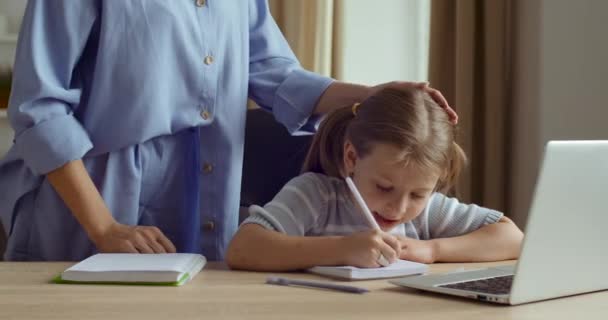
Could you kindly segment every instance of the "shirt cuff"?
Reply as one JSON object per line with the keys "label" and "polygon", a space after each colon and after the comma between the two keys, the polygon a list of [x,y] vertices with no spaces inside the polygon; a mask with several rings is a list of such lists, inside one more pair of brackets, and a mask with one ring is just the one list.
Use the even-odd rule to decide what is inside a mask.
{"label": "shirt cuff", "polygon": [[497,222],[503,217],[503,213],[498,211],[492,210],[490,210],[490,211],[486,217],[483,224],[485,225],[492,224]]}
{"label": "shirt cuff", "polygon": [[261,226],[269,230],[276,231],[276,230],[268,220],[261,216],[255,215],[257,216],[251,216],[247,218],[243,221],[241,225],[250,224],[256,224]]}
{"label": "shirt cuff", "polygon": [[257,205],[251,205],[249,209],[250,216],[243,221],[242,225],[252,223],[260,225],[269,230],[277,231],[282,233],[286,233],[284,229],[279,222],[262,207]]}
{"label": "shirt cuff", "polygon": [[277,120],[284,124],[291,134],[296,135],[303,132],[315,132],[322,117],[321,115],[311,116],[320,97],[330,84],[335,80],[303,69],[295,69],[280,86],[277,91],[273,107],[273,112]]}
{"label": "shirt cuff", "polygon": [[22,132],[15,140],[15,148],[28,167],[37,175],[43,175],[61,166],[70,161],[82,158],[93,146],[88,134],[82,125],[71,115],[66,114],[46,121],[41,122],[30,128]]}

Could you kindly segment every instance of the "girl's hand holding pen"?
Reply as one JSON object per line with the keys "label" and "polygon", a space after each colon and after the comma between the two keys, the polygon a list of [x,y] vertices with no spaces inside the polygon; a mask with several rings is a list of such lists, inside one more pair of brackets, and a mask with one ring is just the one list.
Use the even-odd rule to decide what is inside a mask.
{"label": "girl's hand holding pen", "polygon": [[398,239],[394,236],[377,229],[367,231],[354,233],[342,238],[342,249],[339,251],[343,253],[343,265],[367,268],[372,268],[384,266],[379,263],[381,255],[390,263],[395,262],[399,257],[401,253],[401,245]]}
{"label": "girl's hand holding pen", "polygon": [[[370,226],[376,232],[372,234],[380,234],[384,239],[384,235],[389,235],[384,233],[383,233],[381,229],[366,204],[350,176],[345,178],[346,183],[351,192],[363,215],[367,220]],[[377,251],[377,255],[374,250],[376,264],[380,266],[387,266],[396,261],[384,256],[382,249],[378,247]],[[397,250],[399,250],[400,246],[392,244],[391,246]],[[394,243],[394,241],[389,241],[389,243]],[[397,253],[397,257],[399,257],[399,253]],[[387,252],[391,255],[393,253]],[[387,250],[386,247],[383,249]]]}

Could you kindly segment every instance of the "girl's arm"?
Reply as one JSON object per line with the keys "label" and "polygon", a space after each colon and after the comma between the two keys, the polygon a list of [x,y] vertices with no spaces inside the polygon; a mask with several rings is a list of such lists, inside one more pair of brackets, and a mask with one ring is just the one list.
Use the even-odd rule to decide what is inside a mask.
{"label": "girl's arm", "polygon": [[430,240],[434,249],[435,261],[446,262],[470,262],[493,261],[515,259],[519,257],[523,236],[522,232],[508,217],[502,217],[498,222],[486,225],[475,231],[464,235],[450,238],[441,238]]}
{"label": "girl's arm", "polygon": [[226,262],[230,268],[263,271],[284,271],[308,268],[317,265],[336,265],[341,264],[340,257],[340,237],[331,236],[321,237],[289,236],[275,231],[269,230],[257,224],[246,224],[241,226],[229,245],[226,256]]}
{"label": "girl's arm", "polygon": [[380,253],[392,262],[396,260],[399,254],[399,241],[391,235],[382,232],[372,231],[356,233],[348,236],[326,236],[318,237],[292,236],[264,228],[256,224],[251,223],[241,226],[229,245],[226,256],[226,262],[231,269],[238,269],[260,271],[286,271],[304,269],[319,265],[349,265],[361,267],[379,267],[377,261]]}
{"label": "girl's arm", "polygon": [[401,253],[400,258],[402,259],[426,263],[443,262],[476,262],[505,260],[518,258],[523,237],[521,230],[508,218],[503,217],[495,223],[489,224],[467,234],[451,237],[437,238],[430,240],[420,240],[403,237],[399,238],[401,246]]}
{"label": "girl's arm", "polygon": [[523,235],[521,231],[511,220],[503,216],[501,212],[471,204],[460,203],[457,198],[451,198],[436,192],[431,198],[420,216],[413,221],[420,233],[420,240],[408,238],[400,238],[402,259],[431,263],[438,261],[447,262],[458,262],[491,261],[518,258]]}

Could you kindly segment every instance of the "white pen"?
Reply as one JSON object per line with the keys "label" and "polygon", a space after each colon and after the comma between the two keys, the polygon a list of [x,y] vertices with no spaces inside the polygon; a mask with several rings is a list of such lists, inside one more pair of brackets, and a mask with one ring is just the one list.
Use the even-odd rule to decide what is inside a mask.
{"label": "white pen", "polygon": [[[373,216],[362,197],[358,191],[354,183],[350,177],[346,177],[346,182],[352,194],[354,195],[355,199],[364,215],[367,219],[371,227],[377,230],[381,230],[379,226]],[[378,259],[378,263],[383,266],[387,266],[390,265],[389,261],[381,254]]]}
{"label": "white pen", "polygon": [[290,279],[279,277],[272,276],[267,278],[266,283],[269,284],[288,286],[298,286],[318,288],[333,290],[352,293],[357,293],[362,294],[370,291],[368,289],[352,286],[342,285],[325,282],[319,282],[304,280]]}

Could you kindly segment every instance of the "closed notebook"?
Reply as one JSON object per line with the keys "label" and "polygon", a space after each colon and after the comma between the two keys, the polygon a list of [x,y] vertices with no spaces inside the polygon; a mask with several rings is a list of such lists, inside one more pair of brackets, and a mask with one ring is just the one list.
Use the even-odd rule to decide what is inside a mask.
{"label": "closed notebook", "polygon": [[425,264],[403,260],[397,260],[396,262],[386,267],[372,268],[361,268],[349,266],[317,266],[309,269],[308,271],[317,274],[325,276],[349,280],[359,280],[370,279],[389,278],[406,276],[416,274],[426,273],[429,267]]}
{"label": "closed notebook", "polygon": [[171,254],[96,254],[82,261],[67,269],[53,280],[57,283],[85,283],[108,284],[130,284],[153,285],[164,285],[179,286],[189,281],[203,268],[206,263],[205,257],[199,254],[173,253]]}

